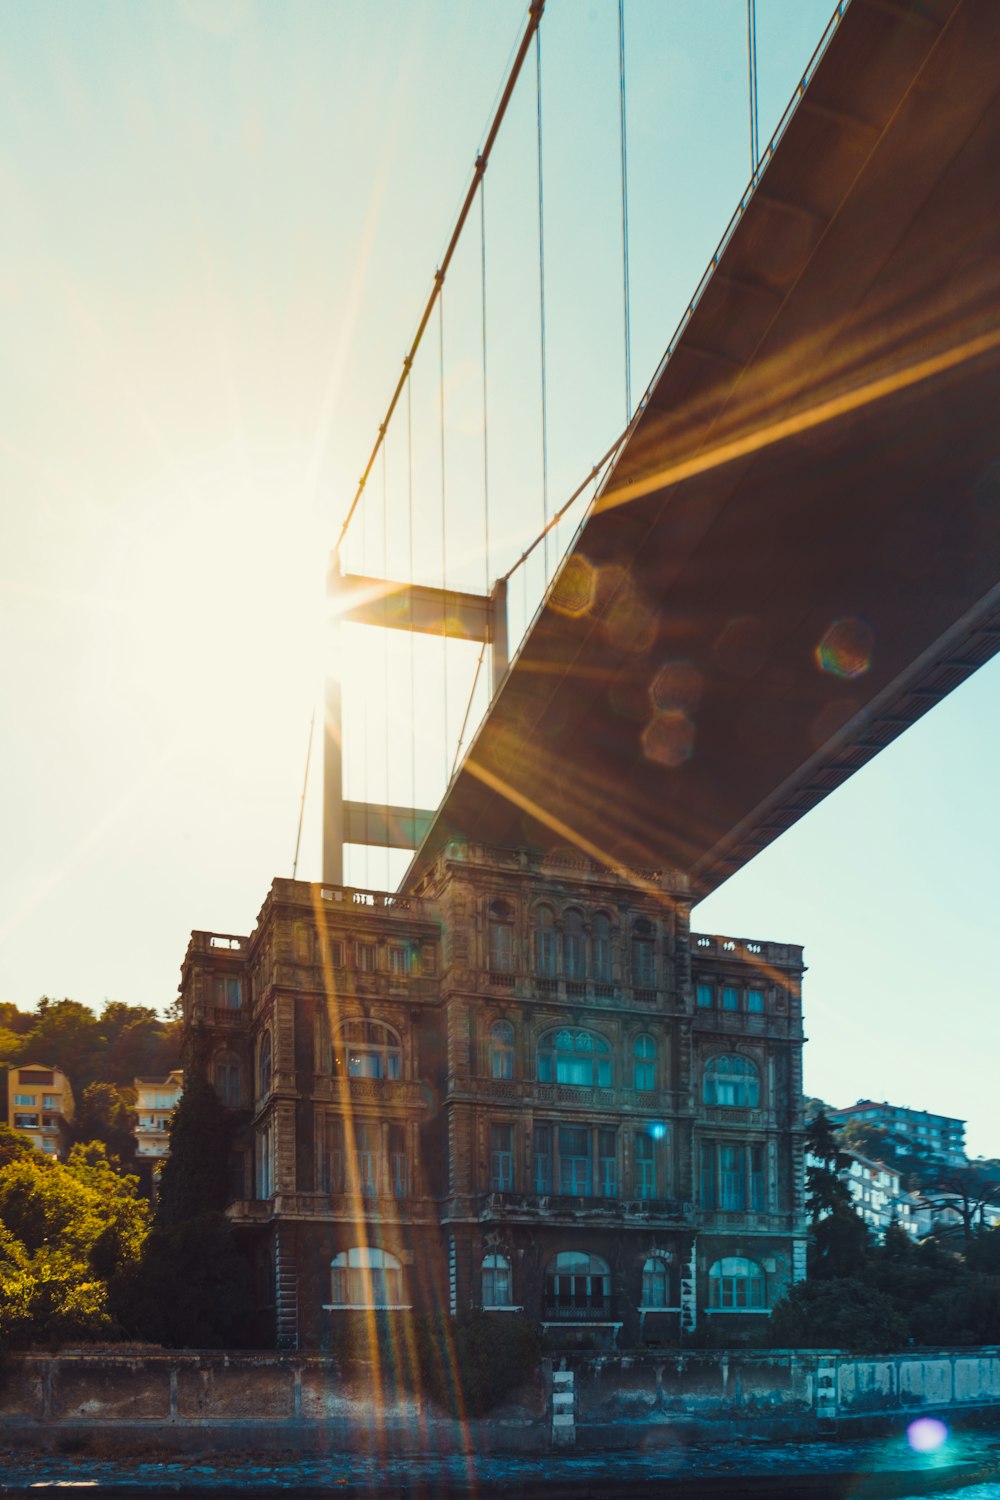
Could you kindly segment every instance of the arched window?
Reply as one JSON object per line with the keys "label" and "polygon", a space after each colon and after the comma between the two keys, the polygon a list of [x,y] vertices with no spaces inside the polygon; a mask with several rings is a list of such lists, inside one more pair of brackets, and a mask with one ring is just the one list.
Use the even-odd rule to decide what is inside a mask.
{"label": "arched window", "polygon": [[608,1264],[598,1257],[571,1251],[559,1253],[549,1262],[546,1269],[544,1292],[544,1311],[546,1315],[565,1318],[581,1314],[597,1316],[610,1312],[610,1272]]}
{"label": "arched window", "polygon": [[765,1277],[762,1268],[754,1261],[744,1257],[728,1257],[714,1263],[709,1269],[709,1308],[723,1310],[763,1309],[767,1307]]}
{"label": "arched window", "polygon": [[612,981],[612,947],[610,918],[604,913],[598,912],[594,917],[592,927],[592,970],[594,981],[608,983]]}
{"label": "arched window", "polygon": [[537,1063],[538,1082],[590,1086],[610,1087],[612,1081],[611,1054],[609,1045],[605,1039],[588,1031],[570,1030],[559,1030],[546,1033],[539,1040]]}
{"label": "arched window", "polygon": [[566,977],[572,980],[583,980],[586,975],[585,942],[584,926],[582,914],[577,909],[570,909],[563,916],[563,948],[564,970]]}
{"label": "arched window", "polygon": [[639,918],[633,927],[632,946],[632,981],[635,986],[653,988],[656,982],[655,971],[653,926],[646,918]]}
{"label": "arched window", "polygon": [[646,1259],[643,1268],[641,1308],[662,1308],[670,1306],[670,1267],[667,1257],[663,1255],[654,1255]]}
{"label": "arched window", "polygon": [[216,1093],[221,1103],[228,1107],[238,1108],[242,1101],[242,1089],[241,1066],[238,1056],[230,1052],[217,1054],[214,1061],[213,1080]]}
{"label": "arched window", "polygon": [[656,1085],[656,1045],[653,1038],[647,1034],[641,1034],[635,1038],[633,1050],[633,1086],[637,1091],[654,1092]]}
{"label": "arched window", "polygon": [[514,1070],[514,1031],[511,1023],[501,1020],[493,1023],[490,1036],[490,1076],[494,1079],[512,1079]]}
{"label": "arched window", "polygon": [[760,1091],[759,1074],[756,1066],[751,1060],[735,1055],[722,1055],[710,1059],[705,1066],[703,1080],[703,1099],[705,1104],[726,1107],[758,1107]]}
{"label": "arched window", "polygon": [[355,1020],[347,1022],[340,1028],[334,1050],[334,1070],[352,1077],[375,1079],[399,1079],[401,1075],[401,1044],[397,1034],[381,1022]]}
{"label": "arched window", "polygon": [[511,972],[514,966],[513,921],[513,910],[507,902],[502,900],[496,900],[491,903],[489,914],[488,951],[489,968],[493,971],[503,973]]}
{"label": "arched window", "polygon": [[369,1247],[359,1247],[337,1254],[331,1262],[332,1300],[333,1306],[373,1308],[390,1308],[403,1306],[403,1281],[401,1264],[395,1256],[379,1248]]}
{"label": "arched window", "polygon": [[258,1059],[258,1074],[259,1096],[264,1097],[270,1092],[272,1076],[272,1047],[270,1031],[265,1030],[260,1040]]}
{"label": "arched window", "polygon": [[550,908],[543,906],[537,909],[534,919],[534,963],[536,975],[550,979],[556,975],[556,932],[553,912]]}
{"label": "arched window", "polygon": [[510,1262],[506,1256],[499,1254],[489,1254],[484,1257],[482,1264],[482,1307],[487,1308],[509,1307],[512,1303],[511,1276]]}

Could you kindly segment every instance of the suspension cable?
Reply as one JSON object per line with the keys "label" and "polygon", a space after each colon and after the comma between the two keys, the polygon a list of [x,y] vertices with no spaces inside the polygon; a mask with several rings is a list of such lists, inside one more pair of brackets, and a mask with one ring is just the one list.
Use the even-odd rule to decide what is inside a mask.
{"label": "suspension cable", "polygon": [[536,67],[538,214],[539,276],[540,342],[542,470],[542,495],[544,550],[544,580],[546,587],[549,581],[548,506],[548,446],[545,289],[542,106],[541,41],[540,30],[535,31]]}
{"label": "suspension cable", "polygon": [[303,823],[304,812],[308,783],[316,712],[314,707],[311,715],[307,746],[307,751],[301,797],[293,863],[292,880],[296,880]]}
{"label": "suspension cable", "polygon": [[[412,436],[412,381],[408,378],[406,387],[407,399],[408,519],[408,574],[411,590],[414,583],[413,521],[413,459]],[[410,628],[409,632],[410,658],[410,704],[411,708],[410,723],[411,760],[411,807],[416,808],[416,724],[415,701],[415,634],[411,609],[409,614]]]}
{"label": "suspension cable", "polygon": [[439,398],[440,420],[440,484],[441,494],[440,507],[441,529],[441,581],[443,692],[444,734],[444,767],[446,778],[448,769],[448,663],[446,618],[447,614],[447,556],[445,438],[444,340],[444,294],[438,299],[439,323]]}
{"label": "suspension cable", "polygon": [[[626,428],[597,462],[593,466],[590,471],[550,520],[547,525],[521,554],[502,577],[501,582],[508,582],[515,572],[528,558],[544,539],[547,534],[563,517],[587,487],[616,455],[630,430]],[[525,618],[525,630],[528,622]]]}
{"label": "suspension cable", "polygon": [[[384,736],[384,764],[385,770],[384,793],[386,807],[390,802],[389,789],[390,785],[389,686],[389,630],[382,629],[383,640]],[[389,576],[388,561],[388,523],[387,444],[382,445],[382,526],[383,536],[382,559],[382,576],[385,580]],[[385,889],[389,889],[388,849],[386,855],[387,863]]]}
{"label": "suspension cable", "polygon": [[485,180],[481,177],[480,182],[481,275],[482,349],[483,427],[483,451],[484,535],[484,591],[488,596],[491,587],[490,566],[489,483],[488,421],[487,349],[486,252]]}
{"label": "suspension cable", "polygon": [[618,9],[620,131],[623,280],[624,365],[625,381],[625,419],[627,424],[632,414],[631,389],[631,362],[628,198],[626,84],[624,0],[619,0]]}
{"label": "suspension cable", "polygon": [[395,410],[440,292],[473,202],[532,40],[539,27],[545,7],[545,0],[531,0],[526,27],[481,150],[477,155],[472,178],[421,317],[412,345],[403,360],[403,369],[394,390],[384,418],[379,428],[374,445],[337,538],[335,550],[339,549],[360,501],[383,439]]}
{"label": "suspension cable", "polygon": [[455,754],[451,769],[451,778],[453,778],[459,761],[470,714],[485,654],[487,642],[484,640],[481,647],[461,727]]}
{"label": "suspension cable", "polygon": [[760,160],[758,124],[758,90],[756,28],[756,0],[747,0],[747,38],[750,147],[751,167],[751,181],[755,181]]}

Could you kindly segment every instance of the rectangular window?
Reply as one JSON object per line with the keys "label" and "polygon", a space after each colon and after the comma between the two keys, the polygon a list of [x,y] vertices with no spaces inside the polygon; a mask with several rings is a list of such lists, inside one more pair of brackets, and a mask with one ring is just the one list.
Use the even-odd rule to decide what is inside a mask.
{"label": "rectangular window", "polygon": [[237,977],[218,976],[215,981],[216,1006],[220,1008],[239,1009],[241,1004],[241,986],[240,981]]}
{"label": "rectangular window", "polygon": [[597,1196],[613,1199],[618,1197],[617,1133],[612,1129],[601,1129],[598,1133],[598,1169]]}
{"label": "rectangular window", "polygon": [[360,942],[356,945],[357,961],[357,968],[363,972],[374,972],[376,968],[377,949],[374,944]]}
{"label": "rectangular window", "polygon": [[394,945],[389,947],[389,966],[391,974],[398,977],[407,975],[410,970],[410,949]]}
{"label": "rectangular window", "polygon": [[358,1190],[364,1197],[375,1197],[378,1191],[379,1126],[373,1123],[355,1124],[355,1165]]}
{"label": "rectangular window", "polygon": [[704,982],[698,982],[696,989],[697,1004],[699,1008],[711,1008],[714,1004],[714,990],[712,985]]}
{"label": "rectangular window", "polygon": [[[34,1106],[35,1102],[35,1096],[31,1094],[15,1094],[13,1103],[17,1106]],[[46,1107],[52,1107],[47,1105],[47,1101],[45,1101]]]}
{"label": "rectangular window", "polygon": [[762,990],[758,989],[751,989],[747,991],[747,1010],[751,1013],[763,1013],[764,1009],[764,994]]}
{"label": "rectangular window", "polygon": [[[60,1097],[54,1094],[43,1094],[42,1105],[43,1109],[59,1109],[61,1101]],[[35,1102],[29,1098],[28,1103]]]}
{"label": "rectangular window", "polygon": [[540,1195],[548,1195],[552,1193],[553,1173],[552,1127],[548,1124],[535,1124],[533,1130],[533,1191]]}
{"label": "rectangular window", "polygon": [[513,970],[513,927],[507,922],[491,922],[489,929],[489,968],[495,972],[507,973]]}
{"label": "rectangular window", "polygon": [[702,1142],[701,1151],[701,1206],[729,1212],[765,1212],[767,1205],[764,1147],[759,1144],[731,1141]]}
{"label": "rectangular window", "polygon": [[743,1211],[746,1205],[744,1148],[738,1143],[720,1142],[717,1147],[719,1182],[719,1207],[724,1211]]}
{"label": "rectangular window", "polygon": [[637,1199],[653,1199],[656,1195],[655,1143],[648,1131],[636,1131],[634,1138],[635,1176],[635,1191]]}
{"label": "rectangular window", "polygon": [[339,1194],[345,1191],[345,1150],[343,1121],[338,1118],[328,1119],[323,1152],[320,1165],[320,1190]]}
{"label": "rectangular window", "polygon": [[343,940],[332,940],[329,945],[330,964],[335,968],[343,968],[345,963],[345,946]]}
{"label": "rectangular window", "polygon": [[15,1113],[14,1120],[14,1125],[15,1129],[34,1129],[38,1128],[38,1117],[37,1113],[28,1114],[26,1113],[19,1114]]}
{"label": "rectangular window", "polygon": [[410,1180],[405,1127],[398,1124],[390,1124],[388,1132],[389,1170],[390,1189],[395,1199],[406,1199],[410,1193]]}
{"label": "rectangular window", "polygon": [[751,1211],[758,1212],[766,1211],[767,1206],[766,1197],[766,1185],[764,1169],[764,1150],[762,1145],[751,1145],[748,1149],[749,1160],[750,1206]]}
{"label": "rectangular window", "polygon": [[647,939],[635,939],[632,945],[633,969],[633,984],[642,987],[653,987],[655,983],[654,946],[652,941]]}
{"label": "rectangular window", "polygon": [[513,1190],[514,1183],[513,1162],[513,1127],[509,1125],[501,1125],[493,1124],[490,1131],[490,1190],[494,1192],[509,1192]]}
{"label": "rectangular window", "polygon": [[535,933],[536,955],[536,970],[539,976],[553,978],[556,974],[556,930],[551,927],[537,927]]}
{"label": "rectangular window", "polygon": [[731,986],[724,986],[722,990],[722,1008],[725,1010],[736,1011],[739,1007],[738,988]]}
{"label": "rectangular window", "polygon": [[591,1166],[591,1130],[586,1127],[559,1126],[558,1134],[559,1156],[559,1190],[561,1194],[572,1196],[589,1196],[591,1192],[592,1175]]}

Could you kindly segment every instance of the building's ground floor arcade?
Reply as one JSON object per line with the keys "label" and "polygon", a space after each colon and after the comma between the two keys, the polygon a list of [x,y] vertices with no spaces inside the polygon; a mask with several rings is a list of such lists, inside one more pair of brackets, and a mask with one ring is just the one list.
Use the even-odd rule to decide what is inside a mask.
{"label": "building's ground floor arcade", "polygon": [[708,1231],[668,1223],[604,1226],[586,1223],[581,1220],[515,1222],[500,1218],[427,1220],[278,1218],[237,1226],[239,1241],[253,1263],[256,1307],[254,1341],[261,1346],[312,1349],[335,1348],[338,1328],[364,1314],[404,1324],[409,1313],[446,1318],[472,1308],[523,1314],[540,1327],[546,1347],[625,1349],[746,1340],[804,1270],[804,1240],[792,1234]]}

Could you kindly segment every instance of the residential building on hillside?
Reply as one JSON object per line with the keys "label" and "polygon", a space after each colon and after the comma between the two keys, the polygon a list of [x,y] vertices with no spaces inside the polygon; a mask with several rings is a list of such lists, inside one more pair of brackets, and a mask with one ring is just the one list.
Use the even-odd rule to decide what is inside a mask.
{"label": "residential building on hillside", "polygon": [[8,1075],[8,1119],[13,1128],[29,1136],[36,1149],[51,1155],[59,1154],[67,1123],[73,1119],[75,1110],[73,1092],[68,1077],[58,1068],[41,1064],[24,1063],[10,1068]]}
{"label": "residential building on hillside", "polygon": [[256,1272],[258,1343],[323,1348],[351,1310],[523,1309],[554,1347],[674,1346],[707,1320],[732,1339],[752,1328],[804,1270],[801,948],[690,933],[691,896],[683,876],[608,871],[574,854],[544,856],[453,842],[407,895],[274,880],[249,937],[193,932],[182,968],[185,1072],[207,1076],[239,1120],[228,1213]]}
{"label": "residential building on hillside", "polygon": [[884,1163],[872,1160],[856,1152],[849,1152],[850,1163],[841,1174],[852,1196],[856,1210],[874,1237],[881,1243],[889,1226],[894,1223],[912,1236],[918,1236],[912,1197],[902,1189],[900,1172]]}
{"label": "residential building on hillside", "polygon": [[938,1159],[950,1165],[960,1166],[966,1164],[965,1143],[965,1121],[899,1106],[860,1099],[856,1104],[840,1109],[829,1109],[826,1116],[834,1126],[841,1127],[854,1120],[885,1128],[891,1136],[913,1154],[928,1159]]}
{"label": "residential building on hillside", "polygon": [[183,1071],[175,1068],[163,1078],[135,1078],[136,1103],[135,1108],[136,1118],[133,1130],[136,1140],[137,1159],[151,1160],[157,1164],[169,1155],[169,1129],[171,1118],[183,1091]]}

